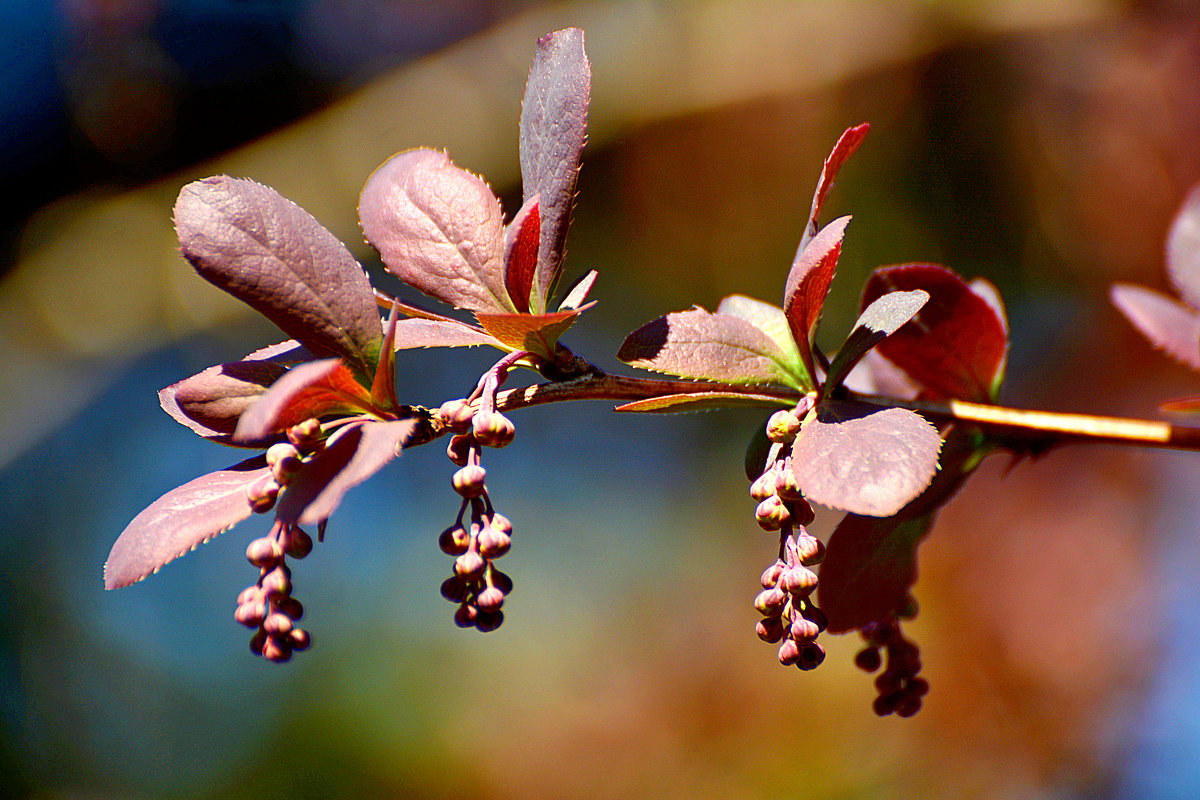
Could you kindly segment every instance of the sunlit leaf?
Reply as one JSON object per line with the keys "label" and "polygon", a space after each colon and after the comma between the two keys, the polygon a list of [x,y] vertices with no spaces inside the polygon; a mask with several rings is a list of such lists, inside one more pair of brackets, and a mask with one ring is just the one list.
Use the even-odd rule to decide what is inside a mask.
{"label": "sunlit leaf", "polygon": [[251,360],[217,365],[159,391],[160,406],[172,417],[202,436],[226,444],[241,446],[255,446],[256,442],[233,442],[232,436],[243,413],[259,399],[273,383],[287,372],[286,367],[269,361]]}
{"label": "sunlit leaf", "polygon": [[540,194],[541,223],[537,273],[532,304],[533,311],[544,311],[561,269],[579,169],[581,152],[586,141],[587,113],[590,94],[590,67],[584,49],[584,32],[575,27],[554,32],[540,38],[523,99],[519,143],[524,200]]}
{"label": "sunlit leaf", "polygon": [[358,374],[372,374],[382,339],[380,320],[367,276],[342,243],[308,213],[272,189],[252,181],[219,176],[187,184],[175,204],[175,222],[183,254],[201,276],[254,308],[319,357],[342,357]]}
{"label": "sunlit leaf", "polygon": [[770,395],[750,394],[735,392],[705,391],[666,395],[629,402],[616,407],[614,410],[620,412],[667,413],[691,412],[734,407],[762,407],[779,408],[788,405],[787,401]]}
{"label": "sunlit leaf", "polygon": [[1127,284],[1114,284],[1110,291],[1112,302],[1151,343],[1179,361],[1193,369],[1200,370],[1200,311],[1188,307],[1174,299],[1158,292],[1139,286]]}
{"label": "sunlit leaf", "polygon": [[864,122],[843,132],[830,154],[823,163],[822,171],[816,188],[809,216],[798,252],[802,252],[810,239],[817,234],[820,211],[841,167],[857,149],[869,131],[869,124]]}
{"label": "sunlit leaf", "polygon": [[234,434],[235,441],[256,441],[272,433],[280,432],[305,420],[329,415],[358,413],[372,407],[368,393],[339,359],[326,359],[294,367],[281,377],[241,416]]}
{"label": "sunlit leaf", "polygon": [[874,347],[885,338],[892,334],[916,315],[929,299],[929,295],[921,290],[890,292],[877,298],[862,312],[851,332],[830,365],[825,384],[825,391],[828,395],[837,389],[851,369]]}
{"label": "sunlit leaf", "polygon": [[387,321],[381,354],[370,392],[370,398],[374,406],[388,410],[394,409],[399,405],[395,391],[395,339],[399,313],[398,307],[393,306]]}
{"label": "sunlit leaf", "polygon": [[488,345],[503,349],[507,349],[499,340],[477,327],[457,320],[421,319],[398,320],[394,347],[398,350],[417,348],[442,347],[454,347]]}
{"label": "sunlit leaf", "polygon": [[928,292],[930,298],[911,321],[878,345],[877,350],[902,369],[929,392],[942,397],[988,402],[995,401],[1004,374],[1008,347],[1007,322],[997,311],[995,301],[973,290],[962,278],[944,267],[930,264],[905,264],[877,269],[869,278],[864,288],[862,302],[864,307],[890,292],[921,289]]}
{"label": "sunlit leaf", "polygon": [[336,509],[347,491],[370,477],[395,458],[416,429],[418,424],[412,418],[393,421],[372,421],[348,424],[331,436],[326,447],[313,457],[288,484],[277,503],[277,517],[285,523],[316,524],[328,519]]}
{"label": "sunlit leaf", "polygon": [[411,286],[452,305],[477,311],[514,312],[504,282],[504,225],[500,203],[483,180],[455,166],[444,152],[418,148],[397,154],[380,166],[368,179],[359,198],[359,220],[366,239],[379,251],[386,268]]}
{"label": "sunlit leaf", "polygon": [[[528,199],[505,229],[505,279],[508,295],[518,312],[529,312],[532,292],[536,272],[540,231],[539,194]],[[543,306],[532,309],[536,314],[545,310]]]}
{"label": "sunlit leaf", "polygon": [[558,339],[576,320],[585,308],[544,314],[475,314],[481,327],[504,345],[514,350],[526,350],[540,355],[548,359],[553,357],[554,347]]}
{"label": "sunlit leaf", "polygon": [[860,403],[825,401],[807,418],[793,445],[793,463],[797,482],[809,500],[833,508],[870,516],[887,516],[893,514],[919,495],[929,484],[937,470],[941,438],[935,427],[914,412],[899,408],[881,408]]}
{"label": "sunlit leaf", "polygon": [[579,308],[585,301],[598,276],[597,270],[591,270],[574,282],[567,291],[558,310],[562,311]]}
{"label": "sunlit leaf", "polygon": [[798,381],[784,366],[786,356],[768,335],[743,319],[727,314],[713,314],[701,308],[660,317],[629,334],[616,357],[632,366],[687,378],[742,384],[782,383],[799,388]]}
{"label": "sunlit leaf", "polygon": [[1194,309],[1200,309],[1200,183],[1189,192],[1175,218],[1168,235],[1166,260],[1168,276],[1173,286],[1183,300]]}
{"label": "sunlit leaf", "polygon": [[257,456],[225,469],[202,476],[163,495],[134,518],[120,535],[111,550],[105,565],[105,588],[114,589],[134,583],[250,516],[252,512],[247,495],[247,488],[270,473],[263,456]]}
{"label": "sunlit leaf", "polygon": [[811,346],[812,337],[837,266],[846,226],[851,218],[847,216],[833,221],[823,229],[797,254],[786,281],[783,307],[792,335],[808,374],[816,375]]}
{"label": "sunlit leaf", "polygon": [[787,319],[782,309],[777,306],[743,295],[735,294],[723,298],[716,311],[717,314],[727,314],[745,320],[766,334],[775,342],[789,371],[795,374],[800,384],[806,391],[815,388],[815,382],[806,367],[791,333]]}

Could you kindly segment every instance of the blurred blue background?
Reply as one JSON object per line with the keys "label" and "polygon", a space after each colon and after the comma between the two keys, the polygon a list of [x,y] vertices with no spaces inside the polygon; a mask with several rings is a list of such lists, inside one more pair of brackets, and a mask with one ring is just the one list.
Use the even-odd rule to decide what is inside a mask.
{"label": "blurred blue background", "polygon": [[[1006,402],[1027,407],[1152,416],[1159,400],[1195,392],[1196,377],[1151,350],[1107,304],[1107,285],[1118,279],[1162,287],[1162,243],[1173,212],[1200,172],[1200,14],[1187,2],[579,2],[320,0],[7,0],[0,7],[0,518],[0,792],[13,798],[468,797],[605,798],[911,797],[1194,798],[1200,783],[1198,458],[1194,455],[1076,447],[1013,468],[989,462],[945,511],[921,552],[920,615],[911,626],[934,689],[914,720],[876,719],[870,678],[852,668],[856,637],[826,637],[830,658],[814,674],[782,669],[753,632],[757,577],[774,548],[755,526],[740,459],[760,415],[737,412],[653,418],[619,417],[597,402],[522,411],[515,446],[486,455],[493,499],[516,526],[514,549],[502,562],[516,583],[503,628],[486,636],[456,629],[437,588],[451,568],[435,541],[458,509],[440,446],[414,450],[349,496],[314,553],[293,569],[315,646],[283,668],[252,657],[232,614],[237,593],[256,577],[242,551],[267,523],[251,519],[134,587],[104,593],[101,568],[113,540],[141,508],[177,484],[239,460],[239,453],[201,441],[158,410],[157,389],[282,337],[193,274],[175,251],[169,212],[180,185],[222,171],[271,183],[343,238],[383,286],[394,288],[356,232],[355,197],[369,171],[396,149],[444,146],[459,165],[485,175],[515,211],[519,99],[537,35],[572,24],[584,27],[593,68],[592,121],[566,278],[598,268],[597,305],[566,339],[607,369],[624,333],[657,315],[739,292],[777,301],[822,159],[843,128],[870,119],[873,132],[840,177],[828,214],[855,213],[821,335],[834,345],[851,323],[862,278],[877,264],[926,259],[993,280],[1007,299],[1014,337]],[[403,353],[400,397],[428,405],[469,392],[490,353]],[[813,530],[827,536],[839,515],[824,511]]]}

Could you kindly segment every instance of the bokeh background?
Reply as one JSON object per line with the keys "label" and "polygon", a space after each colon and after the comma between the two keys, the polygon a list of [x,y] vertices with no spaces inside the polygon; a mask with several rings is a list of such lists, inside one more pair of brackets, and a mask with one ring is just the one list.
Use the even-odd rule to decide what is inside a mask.
{"label": "bokeh background", "polygon": [[[518,528],[505,568],[516,580],[503,629],[485,636],[456,629],[437,588],[451,566],[435,542],[458,508],[440,446],[415,450],[348,497],[318,549],[293,572],[316,646],[283,668],[253,658],[232,615],[236,594],[256,577],[242,550],[267,522],[250,520],[134,587],[105,594],[100,566],[123,525],[162,492],[240,457],[191,435],[157,408],[158,388],[281,337],[193,274],[174,249],[169,210],[182,184],[221,171],[262,180],[311,210],[391,289],[356,230],[355,197],[368,172],[396,149],[445,146],[458,164],[484,174],[515,210],[519,100],[537,35],[569,24],[584,27],[593,68],[592,123],[566,277],[598,268],[597,305],[566,339],[608,369],[624,333],[659,314],[740,292],[777,301],[823,157],[844,127],[871,120],[869,140],[841,174],[828,214],[855,213],[822,334],[833,345],[851,324],[861,280],[875,265],[925,259],[994,281],[1006,296],[1014,335],[1005,402],[1024,407],[1153,417],[1158,401],[1194,392],[1198,379],[1140,341],[1106,300],[1115,279],[1163,287],[1162,245],[1172,214],[1200,173],[1200,15],[1192,2],[1077,0],[946,2],[518,2],[514,0],[5,0],[0,6],[0,788],[5,797],[70,798],[766,798],[1194,798],[1200,787],[1200,455],[1088,447],[1058,450],[1035,463],[988,462],[944,513],[921,551],[916,637],[933,690],[916,719],[875,718],[871,679],[852,667],[856,637],[826,637],[829,659],[814,674],[782,669],[753,632],[758,572],[773,559],[773,544],[755,526],[740,459],[759,414],[723,413],[628,419],[595,402],[522,411],[514,447],[487,455],[493,498]],[[401,398],[430,405],[467,392],[491,355],[457,350],[403,355]],[[839,515],[822,511],[813,530],[825,537]]]}

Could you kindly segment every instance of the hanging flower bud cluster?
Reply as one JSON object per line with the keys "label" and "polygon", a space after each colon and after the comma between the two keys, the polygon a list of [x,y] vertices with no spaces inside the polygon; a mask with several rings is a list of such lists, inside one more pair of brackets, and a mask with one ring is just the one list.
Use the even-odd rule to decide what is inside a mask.
{"label": "hanging flower bud cluster", "polygon": [[[287,557],[302,559],[313,549],[313,539],[297,525],[276,520],[268,535],[251,541],[246,552],[248,561],[261,570],[258,580],[239,594],[235,618],[237,622],[255,630],[250,643],[251,651],[275,663],[287,662],[293,653],[307,649],[311,642],[309,632],[296,626],[303,614],[303,605],[292,596],[291,572],[285,562]],[[314,418],[288,429],[288,441],[272,445],[265,454],[271,473],[247,489],[248,501],[255,512],[264,513],[272,509],[280,492],[298,472],[305,459],[322,448],[324,443],[320,423]]]}
{"label": "hanging flower bud cluster", "polygon": [[921,708],[923,697],[929,692],[929,683],[918,675],[921,665],[919,649],[915,642],[904,637],[900,629],[900,618],[910,619],[916,615],[916,601],[910,596],[908,606],[901,615],[867,624],[860,630],[867,645],[856,654],[855,662],[858,667],[868,673],[876,672],[883,665],[886,656],[886,666],[874,680],[878,694],[872,708],[878,716],[885,716],[894,713],[901,717],[911,717]]}
{"label": "hanging flower bud cluster", "polygon": [[[488,632],[497,629],[503,622],[502,606],[513,585],[509,576],[499,570],[494,562],[509,551],[511,544],[512,525],[507,517],[495,511],[485,483],[487,470],[481,465],[482,447],[506,447],[515,437],[515,427],[507,417],[495,410],[495,395],[512,364],[524,354],[518,353],[507,356],[485,374],[470,397],[443,403],[436,415],[452,434],[447,447],[447,456],[459,469],[453,474],[452,487],[463,498],[457,518],[439,537],[439,545],[443,552],[455,558],[452,575],[440,586],[443,597],[458,605],[453,619],[458,626]],[[478,410],[471,404],[478,399]]]}
{"label": "hanging flower bud cluster", "polygon": [[817,575],[809,568],[820,563],[824,556],[824,545],[808,533],[805,526],[813,521],[815,514],[796,483],[791,464],[791,445],[800,429],[803,418],[812,409],[813,399],[805,396],[795,409],[777,411],[768,421],[765,432],[772,443],[765,470],[751,485],[751,497],[757,501],[756,518],[763,530],[779,533],[779,551],[777,559],[761,576],[762,589],[755,599],[755,607],[763,617],[756,625],[757,635],[766,642],[779,645],[778,658],[784,666],[794,665],[803,670],[813,669],[824,660],[825,650],[815,641],[827,625],[826,617],[813,601],[812,594],[818,583]]}

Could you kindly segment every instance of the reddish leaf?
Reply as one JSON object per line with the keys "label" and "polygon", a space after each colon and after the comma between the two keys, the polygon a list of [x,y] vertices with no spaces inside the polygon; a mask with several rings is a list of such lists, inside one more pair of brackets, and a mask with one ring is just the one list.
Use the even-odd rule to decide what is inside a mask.
{"label": "reddish leaf", "polygon": [[576,320],[584,308],[544,314],[475,314],[481,326],[505,346],[515,351],[524,350],[538,354],[548,359],[552,358],[556,341]]}
{"label": "reddish leaf", "polygon": [[783,309],[802,359],[809,375],[816,375],[811,346],[811,340],[836,269],[846,226],[850,220],[848,216],[837,219],[823,229],[797,253],[785,285]]}
{"label": "reddish leaf", "polygon": [[[508,295],[518,312],[525,313],[530,311],[531,294],[536,272],[540,230],[539,195],[535,194],[526,201],[505,230],[505,281]],[[532,309],[536,313],[542,313],[545,306]]]}
{"label": "reddish leaf", "polygon": [[314,360],[313,354],[296,340],[287,340],[258,349],[244,357],[242,361],[264,361],[284,365],[289,365]]}
{"label": "reddish leaf", "polygon": [[917,578],[916,548],[932,526],[933,514],[906,519],[896,516],[884,518],[847,514],[838,525],[828,543],[818,586],[818,601],[828,620],[828,632],[837,634],[851,631],[873,621],[885,619],[903,608],[909,590]]}
{"label": "reddish leaf", "polygon": [[257,456],[225,469],[198,478],[165,494],[136,516],[120,535],[111,550],[105,565],[105,588],[116,589],[137,582],[168,563],[250,516],[252,512],[247,496],[247,489],[258,480],[271,473],[263,456]]}
{"label": "reddish leaf", "polygon": [[1189,192],[1174,220],[1168,236],[1166,258],[1168,275],[1175,289],[1183,300],[1194,309],[1200,309],[1200,183]]}
{"label": "reddish leaf", "polygon": [[1116,284],[1111,287],[1110,294],[1113,303],[1151,343],[1182,363],[1196,370],[1200,370],[1200,312],[1158,292],[1143,287],[1126,284]]}
{"label": "reddish leaf", "polygon": [[911,291],[893,292],[877,297],[861,314],[850,334],[830,365],[824,389],[827,395],[836,391],[851,369],[875,346],[910,320],[929,299],[929,294],[920,289]]}
{"label": "reddish leaf", "polygon": [[620,412],[667,413],[691,412],[736,407],[758,407],[779,408],[786,405],[780,398],[771,395],[749,394],[737,392],[701,391],[668,395],[629,402],[616,407],[614,410]]}
{"label": "reddish leaf", "polygon": [[894,514],[924,491],[936,472],[942,440],[935,427],[914,412],[898,408],[882,408],[859,403],[828,401],[820,404],[806,420],[793,446],[794,471],[799,485],[808,499],[819,504],[864,515],[881,517]]}
{"label": "reddish leaf", "polygon": [[698,308],[690,311],[673,313],[659,318],[636,330],[626,338],[616,357],[632,366],[687,378],[742,384],[784,383],[799,388],[797,378],[785,369],[786,356],[771,337],[745,320],[728,314],[715,314]]}
{"label": "reddish leaf", "polygon": [[1192,396],[1164,402],[1159,405],[1160,410],[1171,412],[1195,414],[1200,412],[1200,396]]}
{"label": "reddish leaf", "polygon": [[500,341],[480,328],[457,320],[445,319],[409,319],[397,321],[395,350],[435,347],[454,347],[488,345],[503,349],[507,349]]}
{"label": "reddish leaf", "polygon": [[398,306],[393,305],[387,321],[381,354],[370,392],[370,398],[373,405],[386,410],[395,410],[399,405],[395,389],[395,341],[399,312]]}
{"label": "reddish leaf", "polygon": [[234,434],[235,441],[256,441],[272,433],[280,432],[307,419],[337,414],[357,413],[373,408],[366,390],[339,359],[327,359],[301,365],[293,368],[280,378],[241,416]]}
{"label": "reddish leaf", "polygon": [[368,179],[360,195],[359,210],[360,225],[368,241],[378,250],[387,269],[413,287],[454,306],[479,311],[509,312],[515,310],[508,298],[504,274],[504,225],[500,203],[483,180],[455,166],[444,152],[418,149],[398,153],[378,168]]}
{"label": "reddish leaf", "polygon": [[172,417],[202,436],[224,444],[243,446],[256,446],[255,442],[232,442],[232,435],[242,414],[261,397],[274,382],[288,371],[284,366],[268,361],[250,360],[217,365],[159,391],[160,406]]}
{"label": "reddish leaf", "polygon": [[308,213],[267,186],[220,175],[184,186],[175,205],[175,222],[183,254],[201,276],[259,311],[319,357],[342,357],[357,373],[372,374],[383,337],[368,278],[343,244]]}
{"label": "reddish leaf", "polygon": [[865,307],[882,295],[893,291],[923,289],[931,298],[911,321],[879,344],[877,350],[929,391],[937,396],[985,402],[994,402],[1002,381],[1008,349],[1007,323],[986,296],[976,292],[956,274],[941,266],[929,264],[906,264],[877,269],[869,278],[864,288],[862,302]]}
{"label": "reddish leaf", "polygon": [[792,336],[787,319],[782,309],[777,306],[743,295],[735,294],[724,297],[716,310],[716,314],[727,314],[744,320],[769,336],[777,345],[787,369],[796,376],[801,387],[805,392],[816,389],[816,383],[807,370],[795,341]]}
{"label": "reddish leaf", "polygon": [[585,53],[583,30],[568,28],[540,37],[523,98],[519,142],[524,201],[540,194],[541,229],[536,281],[533,290],[532,310],[544,311],[561,269],[579,169],[581,152],[586,141],[587,111],[590,94],[590,67]]}
{"label": "reddish leaf", "polygon": [[830,154],[823,163],[822,171],[816,188],[807,224],[798,250],[803,252],[809,240],[817,235],[819,215],[828,193],[841,167],[857,149],[865,137],[869,129],[869,124],[864,122],[843,132]]}
{"label": "reddish leaf", "polygon": [[312,458],[288,484],[277,503],[277,518],[287,523],[318,524],[330,517],[347,491],[370,477],[396,457],[418,426],[416,420],[404,419],[393,421],[369,421],[347,424],[330,437],[326,447]]}

